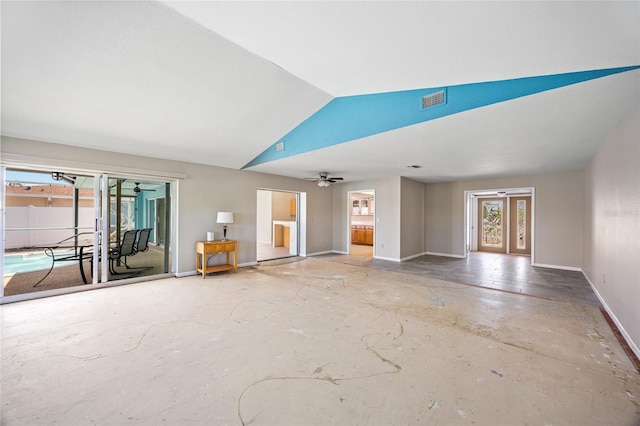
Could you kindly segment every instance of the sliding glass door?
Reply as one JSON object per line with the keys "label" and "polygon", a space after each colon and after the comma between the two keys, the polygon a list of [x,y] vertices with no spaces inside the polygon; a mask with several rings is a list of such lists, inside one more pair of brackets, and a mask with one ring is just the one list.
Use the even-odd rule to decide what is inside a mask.
{"label": "sliding glass door", "polygon": [[[122,177],[108,177],[109,194],[108,203],[108,234],[112,253],[109,266],[111,280],[159,274],[169,272],[169,242],[170,195],[170,184],[154,180]],[[124,237],[136,233],[133,247]]]}
{"label": "sliding glass door", "polygon": [[166,273],[170,271],[170,205],[171,183],[160,180],[133,177],[28,168],[5,168],[4,173],[4,224],[3,289],[2,296],[13,296],[44,291],[83,286]]}
{"label": "sliding glass door", "polygon": [[94,175],[21,169],[7,169],[5,176],[4,199],[5,210],[3,280],[4,296],[8,296],[61,288],[80,286],[94,283],[94,256],[96,245],[100,238],[99,230],[96,226],[97,204],[95,194],[97,181]]}

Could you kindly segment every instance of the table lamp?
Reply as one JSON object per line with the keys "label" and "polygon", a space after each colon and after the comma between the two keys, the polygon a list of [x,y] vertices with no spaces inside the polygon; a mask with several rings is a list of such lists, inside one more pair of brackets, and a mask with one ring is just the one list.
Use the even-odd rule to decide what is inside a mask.
{"label": "table lamp", "polygon": [[222,241],[226,241],[227,224],[234,223],[234,219],[233,214],[232,212],[218,212],[217,215],[217,223],[222,223],[223,225],[223,237]]}

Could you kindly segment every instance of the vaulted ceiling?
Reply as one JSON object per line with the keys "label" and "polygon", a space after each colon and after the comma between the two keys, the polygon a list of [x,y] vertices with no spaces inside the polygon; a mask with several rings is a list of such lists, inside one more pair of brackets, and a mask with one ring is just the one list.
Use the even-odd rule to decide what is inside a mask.
{"label": "vaulted ceiling", "polygon": [[[583,168],[619,120],[640,101],[640,2],[419,2],[415,1],[293,2],[266,1],[132,2],[1,2],[2,135],[24,138],[304,178],[326,171],[350,181],[401,175],[428,182],[572,170]],[[422,110],[422,97],[443,92],[443,104]]]}

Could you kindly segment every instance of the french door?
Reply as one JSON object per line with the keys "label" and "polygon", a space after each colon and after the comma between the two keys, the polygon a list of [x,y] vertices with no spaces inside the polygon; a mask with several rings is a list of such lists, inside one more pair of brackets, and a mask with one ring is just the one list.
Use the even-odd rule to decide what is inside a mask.
{"label": "french door", "polygon": [[478,250],[483,251],[501,253],[506,253],[506,241],[505,198],[481,198],[479,202],[478,216],[479,220]]}
{"label": "french door", "polygon": [[479,198],[478,203],[478,251],[501,253],[509,253],[525,255],[531,255],[531,196],[514,196],[513,197],[487,198]]}

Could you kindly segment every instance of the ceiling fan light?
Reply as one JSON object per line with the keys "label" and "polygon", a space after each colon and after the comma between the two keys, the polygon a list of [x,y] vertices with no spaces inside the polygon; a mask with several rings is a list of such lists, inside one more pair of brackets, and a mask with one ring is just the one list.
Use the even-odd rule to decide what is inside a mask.
{"label": "ceiling fan light", "polygon": [[321,180],[318,182],[318,186],[321,187],[327,187],[331,184],[327,181],[325,180]]}

